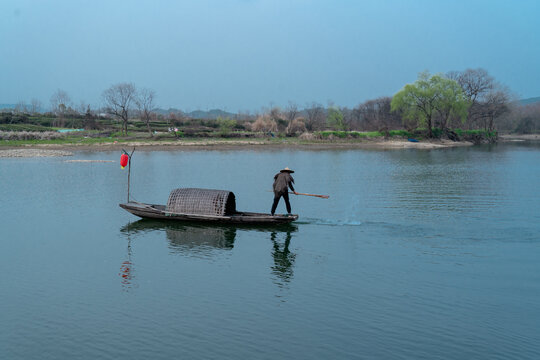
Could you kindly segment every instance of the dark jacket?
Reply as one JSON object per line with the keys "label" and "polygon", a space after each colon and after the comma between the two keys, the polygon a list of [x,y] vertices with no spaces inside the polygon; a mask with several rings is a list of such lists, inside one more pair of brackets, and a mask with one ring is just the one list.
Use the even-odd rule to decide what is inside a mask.
{"label": "dark jacket", "polygon": [[288,192],[288,186],[293,192],[295,191],[293,186],[294,180],[289,172],[281,172],[277,174],[274,177],[273,189],[275,194],[284,194]]}

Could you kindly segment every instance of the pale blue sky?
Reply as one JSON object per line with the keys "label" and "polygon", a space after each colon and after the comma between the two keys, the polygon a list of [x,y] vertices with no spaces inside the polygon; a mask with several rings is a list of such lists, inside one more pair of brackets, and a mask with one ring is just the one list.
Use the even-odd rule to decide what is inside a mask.
{"label": "pale blue sky", "polygon": [[15,103],[36,98],[48,106],[51,95],[58,89],[67,91],[77,106],[81,100],[96,106],[100,105],[102,91],[117,82],[132,82],[139,87],[149,87],[157,92],[157,105],[188,110],[220,108],[230,111],[258,110],[271,105],[286,106],[290,100],[302,107],[307,103],[314,101],[352,107],[366,100],[393,94],[417,78],[419,71],[428,70],[433,73],[482,67],[522,98],[540,96],[540,0],[503,1],[471,0],[438,1],[432,0],[313,0],[208,0],[190,1],[156,0],[0,0],[0,103]]}

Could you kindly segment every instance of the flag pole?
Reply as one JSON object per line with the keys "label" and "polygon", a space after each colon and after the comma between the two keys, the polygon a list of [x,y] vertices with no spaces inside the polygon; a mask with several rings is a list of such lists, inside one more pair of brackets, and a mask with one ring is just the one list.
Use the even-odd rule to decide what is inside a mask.
{"label": "flag pole", "polygon": [[131,162],[131,158],[135,150],[135,146],[130,154],[126,154],[128,153],[124,150],[123,150],[126,155],[128,155],[128,178],[127,195],[127,203],[129,203],[130,199],[130,178]]}

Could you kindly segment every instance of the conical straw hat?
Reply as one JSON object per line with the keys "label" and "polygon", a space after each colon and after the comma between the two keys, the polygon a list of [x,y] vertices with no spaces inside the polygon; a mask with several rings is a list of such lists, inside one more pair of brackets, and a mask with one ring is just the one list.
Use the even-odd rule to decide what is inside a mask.
{"label": "conical straw hat", "polygon": [[295,172],[287,167],[283,168],[285,169],[280,170],[280,172],[286,172],[293,173]]}

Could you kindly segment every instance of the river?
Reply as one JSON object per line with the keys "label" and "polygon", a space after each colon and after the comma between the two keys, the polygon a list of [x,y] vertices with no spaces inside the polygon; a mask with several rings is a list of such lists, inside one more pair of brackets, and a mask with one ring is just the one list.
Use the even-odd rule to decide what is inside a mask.
{"label": "river", "polygon": [[[304,196],[291,196],[293,211],[301,216],[292,226],[272,228],[213,226],[142,221],[117,206],[126,201],[127,169],[120,170],[118,152],[76,152],[73,157],[12,159],[0,158],[1,231],[0,244],[0,355],[6,359],[277,359],[540,359],[540,143],[522,143],[435,150],[299,150],[285,149],[182,151],[134,151],[131,174],[131,197],[137,201],[166,204],[169,191],[180,186],[232,190],[236,195],[238,210],[269,212],[272,201],[271,185],[274,174],[286,166],[293,168],[297,191],[331,195],[328,200]],[[74,162],[65,160],[111,160],[115,162]],[[277,213],[286,212],[282,201]]]}

